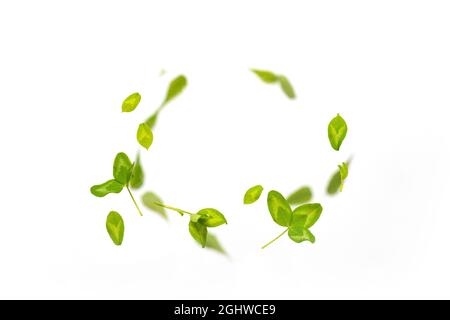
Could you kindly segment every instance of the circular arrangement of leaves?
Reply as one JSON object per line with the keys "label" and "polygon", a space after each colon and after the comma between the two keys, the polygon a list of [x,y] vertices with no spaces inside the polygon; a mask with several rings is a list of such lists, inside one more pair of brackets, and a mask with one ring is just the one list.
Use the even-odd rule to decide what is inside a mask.
{"label": "circular arrangement of leaves", "polygon": [[[292,241],[299,243],[307,241],[314,243],[316,238],[310,230],[319,219],[323,209],[321,203],[310,203],[313,196],[312,191],[308,186],[303,186],[285,198],[281,193],[275,190],[268,191],[267,202],[268,210],[274,222],[284,228],[281,233],[261,248],[265,248],[286,234]],[[207,247],[225,253],[217,238],[209,232],[209,228],[214,228],[227,224],[226,218],[219,210],[212,208],[204,208],[195,212],[191,212],[165,204],[158,195],[153,192],[145,192],[140,199],[146,208],[167,219],[166,210],[174,211],[183,216],[189,216],[188,230],[190,234],[203,248]],[[138,151],[134,163],[125,153],[121,152],[116,155],[113,164],[113,177],[105,182],[91,187],[90,192],[97,197],[103,197],[112,193],[121,193],[125,188],[139,214],[143,217],[143,213],[133,193],[142,187],[144,182],[144,172]],[[136,138],[140,146],[148,150],[153,142],[153,131],[161,112],[169,103],[183,92],[188,83],[187,78],[182,74],[170,81],[164,100],[152,115],[143,122],[138,125]],[[296,99],[295,90],[286,76],[265,70],[251,69],[254,74],[265,83],[279,86],[288,99]],[[328,135],[330,146],[338,152],[347,134],[347,124],[341,115],[337,114],[328,124]],[[118,212],[112,211],[107,215],[106,224],[106,230],[114,244],[118,246],[122,245],[124,239],[125,225],[123,218]],[[340,164],[328,183],[327,193],[331,195],[343,190],[344,182],[348,175],[349,160]],[[243,205],[249,205],[259,200],[264,190],[263,186],[257,185],[247,189],[243,198]],[[122,102],[122,112],[132,112],[137,108],[141,100],[141,94],[133,93]]]}

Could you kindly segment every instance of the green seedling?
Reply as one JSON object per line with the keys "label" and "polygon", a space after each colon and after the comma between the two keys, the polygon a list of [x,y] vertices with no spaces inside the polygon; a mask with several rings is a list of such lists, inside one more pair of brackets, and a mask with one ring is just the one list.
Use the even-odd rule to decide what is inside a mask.
{"label": "green seedling", "polygon": [[257,185],[252,187],[247,190],[244,196],[244,201],[243,199],[244,204],[251,204],[257,201],[260,197],[263,191],[263,187],[261,185]]}
{"label": "green seedling", "polygon": [[163,101],[160,106],[145,122],[150,128],[154,127],[160,113],[165,106],[174,99],[181,94],[187,85],[188,84],[187,79],[184,75],[180,75],[173,79],[170,83],[167,90],[166,95]]}
{"label": "green seedling", "polygon": [[103,197],[111,193],[119,193],[125,188],[126,188],[132,200],[140,215],[143,216],[142,212],[139,207],[130,189],[129,185],[133,170],[134,165],[133,165],[128,157],[125,153],[122,152],[117,154],[114,161],[113,170],[113,175],[114,179],[108,181],[102,184],[92,186],[90,190],[93,195],[99,197]]}
{"label": "green seedling", "polygon": [[265,70],[251,69],[250,69],[253,73],[257,75],[263,82],[270,84],[279,84],[282,90],[289,99],[295,99],[296,95],[292,85],[286,76],[280,74],[276,74],[270,71]]}
{"label": "green seedling", "polygon": [[309,230],[318,220],[322,212],[322,207],[319,203],[305,204],[297,207],[293,212],[287,200],[277,191],[273,190],[269,192],[267,200],[268,208],[274,222],[283,227],[285,227],[285,229],[282,233],[261,248],[264,249],[287,233],[290,239],[296,243],[300,243],[306,241],[313,243],[315,242],[315,237]]}
{"label": "green seedling", "polygon": [[347,125],[344,119],[338,114],[337,115],[337,116],[330,121],[328,128],[328,137],[331,145],[334,150],[339,151],[340,148],[346,136],[347,132]]}
{"label": "green seedling", "polygon": [[190,216],[189,231],[193,239],[195,240],[204,248],[206,247],[208,235],[208,228],[212,228],[220,226],[227,223],[227,221],[223,214],[217,210],[212,208],[207,208],[199,210],[197,213],[193,213],[177,208],[170,206],[157,202],[155,202],[155,205],[160,206],[164,208],[178,212],[182,216],[186,214]]}

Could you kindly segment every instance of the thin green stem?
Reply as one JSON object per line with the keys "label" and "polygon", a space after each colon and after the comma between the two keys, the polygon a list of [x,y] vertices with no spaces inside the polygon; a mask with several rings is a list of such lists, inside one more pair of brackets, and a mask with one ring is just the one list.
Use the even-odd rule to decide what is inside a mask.
{"label": "thin green stem", "polygon": [[131,197],[132,200],[138,211],[141,217],[142,215],[143,217],[143,214],[138,205],[131,191],[127,185],[126,189],[127,187],[128,192]]}
{"label": "thin green stem", "polygon": [[154,204],[155,204],[162,207],[175,211],[182,215],[184,214],[193,215],[194,215],[193,213],[177,208],[167,205],[158,202],[154,202]]}
{"label": "thin green stem", "polygon": [[262,249],[264,249],[276,241],[280,238],[287,232],[288,232],[289,229],[287,227],[287,229],[282,232],[282,233],[272,240],[263,246]]}

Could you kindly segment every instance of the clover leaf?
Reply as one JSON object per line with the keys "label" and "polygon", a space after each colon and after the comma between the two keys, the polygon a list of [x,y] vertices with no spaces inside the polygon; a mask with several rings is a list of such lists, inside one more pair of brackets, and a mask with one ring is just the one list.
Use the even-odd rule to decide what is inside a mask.
{"label": "clover leaf", "polygon": [[106,228],[109,235],[111,239],[115,245],[119,246],[122,244],[124,236],[124,228],[125,230],[124,222],[120,214],[114,211],[112,211],[108,214],[106,222]]}
{"label": "clover leaf", "polygon": [[337,116],[330,121],[328,128],[328,137],[331,145],[334,150],[339,151],[340,148],[346,136],[347,132],[347,125],[344,119],[338,114]]}

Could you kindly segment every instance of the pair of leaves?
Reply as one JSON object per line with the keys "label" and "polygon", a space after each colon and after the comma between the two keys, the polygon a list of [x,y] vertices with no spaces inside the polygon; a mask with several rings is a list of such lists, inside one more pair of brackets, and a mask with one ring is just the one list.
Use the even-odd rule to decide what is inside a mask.
{"label": "pair of leaves", "polygon": [[293,212],[288,202],[278,191],[273,190],[269,192],[267,200],[269,211],[274,221],[281,226],[288,228],[288,234],[291,239],[296,242],[310,241],[311,243],[315,243],[315,238],[309,230],[317,221],[319,219],[322,212],[322,207],[319,203],[305,204],[297,207]]}
{"label": "pair of leaves", "polygon": [[337,116],[330,121],[328,128],[328,137],[331,145],[334,150],[339,151],[340,148],[346,136],[348,128],[346,123],[344,119],[338,114],[337,115]]}
{"label": "pair of leaves", "polygon": [[124,236],[124,231],[125,229],[124,222],[121,216],[118,212],[112,211],[108,214],[106,222],[106,228],[109,235],[111,239],[115,245],[119,246],[122,244]]}
{"label": "pair of leaves", "polygon": [[208,235],[208,228],[213,228],[227,223],[226,219],[222,213],[215,209],[211,208],[207,208],[199,211],[197,213],[190,216],[189,231],[192,237],[204,248],[206,247]]}
{"label": "pair of leaves", "polygon": [[164,99],[161,105],[144,123],[152,129],[155,125],[159,115],[160,111],[170,102],[182,93],[186,87],[188,83],[187,78],[183,75],[179,75],[170,82]]}
{"label": "pair of leaves", "polygon": [[129,183],[132,173],[133,165],[128,157],[125,153],[121,152],[116,155],[113,166],[113,175],[114,179],[109,180],[104,183],[97,185],[92,186],[90,190],[93,195],[99,197],[103,197],[111,193],[120,193],[123,189]]}
{"label": "pair of leaves", "polygon": [[283,75],[279,75],[274,73],[270,71],[265,70],[251,69],[251,71],[257,75],[262,81],[266,83],[271,84],[279,83],[280,86],[282,90],[289,99],[295,99],[296,97],[295,91],[287,77]]}

